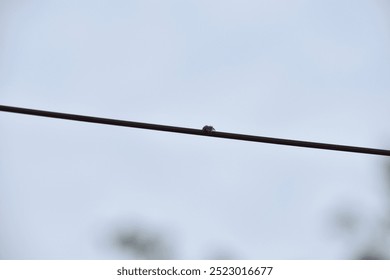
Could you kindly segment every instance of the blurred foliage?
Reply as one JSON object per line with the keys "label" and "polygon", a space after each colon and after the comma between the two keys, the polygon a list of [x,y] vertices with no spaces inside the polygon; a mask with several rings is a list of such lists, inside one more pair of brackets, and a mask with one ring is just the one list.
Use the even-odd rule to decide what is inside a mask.
{"label": "blurred foliage", "polygon": [[367,260],[390,260],[390,161],[387,161],[385,167],[385,174],[387,178],[384,193],[385,191],[385,195],[383,195],[386,205],[384,219],[381,220],[381,222],[378,234],[373,233],[371,241],[362,251],[358,253],[356,259]]}
{"label": "blurred foliage", "polygon": [[166,240],[160,233],[149,230],[139,227],[134,227],[129,229],[120,231],[116,238],[116,242],[120,249],[125,251],[132,259],[140,259],[144,260],[155,259],[155,260],[172,259],[173,257],[172,251],[168,245]]}
{"label": "blurred foliage", "polygon": [[[134,226],[127,230],[120,231],[115,238],[116,242],[120,249],[124,251],[133,259],[175,259],[172,248],[164,237],[160,232]],[[367,239],[357,244],[353,242],[349,244],[351,252],[351,259],[364,260],[390,260],[390,160],[386,165],[385,172],[387,177],[386,184],[383,190],[386,195],[382,195],[386,205],[384,218],[378,221],[377,227],[369,229],[369,235]],[[337,210],[334,219],[334,226],[339,232],[337,233],[345,235],[345,242],[352,240],[360,232],[361,228],[365,226],[358,214],[352,208],[344,207]],[[213,253],[209,259],[236,259],[236,257],[227,251],[220,250]]]}

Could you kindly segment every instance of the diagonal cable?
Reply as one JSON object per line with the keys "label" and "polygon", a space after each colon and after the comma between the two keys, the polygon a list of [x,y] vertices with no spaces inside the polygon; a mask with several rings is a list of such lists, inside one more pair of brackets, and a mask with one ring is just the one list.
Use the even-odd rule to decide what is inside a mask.
{"label": "diagonal cable", "polygon": [[333,144],[294,140],[241,134],[215,131],[208,132],[201,129],[197,129],[181,127],[163,125],[137,122],[89,116],[55,112],[32,109],[0,105],[0,111],[7,112],[53,118],[68,120],[101,124],[136,128],[162,131],[212,137],[238,140],[291,146],[329,150],[367,154],[387,156],[390,156],[390,150],[362,147]]}

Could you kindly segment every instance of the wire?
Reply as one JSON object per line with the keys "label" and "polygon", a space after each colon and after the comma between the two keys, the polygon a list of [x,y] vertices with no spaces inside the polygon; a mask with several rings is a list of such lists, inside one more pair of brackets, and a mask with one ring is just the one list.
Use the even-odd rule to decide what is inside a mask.
{"label": "wire", "polygon": [[372,148],[351,146],[332,144],[284,139],[259,136],[248,135],[215,131],[205,131],[207,130],[180,127],[154,124],[112,119],[80,115],[55,112],[24,108],[0,105],[0,111],[7,112],[53,118],[77,121],[101,124],[136,128],[162,131],[212,137],[238,140],[291,146],[339,151],[348,152],[386,156],[390,156],[390,150],[376,149]]}

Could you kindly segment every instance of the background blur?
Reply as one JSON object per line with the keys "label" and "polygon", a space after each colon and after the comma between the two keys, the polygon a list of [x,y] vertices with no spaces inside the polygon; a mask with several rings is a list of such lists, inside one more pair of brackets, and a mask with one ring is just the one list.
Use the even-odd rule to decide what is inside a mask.
{"label": "background blur", "polygon": [[[212,125],[219,131],[389,149],[390,145],[390,13],[389,1],[382,0],[317,0],[234,0],[98,1],[0,0],[0,104],[5,105],[195,128]],[[7,259],[170,259],[370,259],[390,258],[390,166],[386,157],[298,148],[73,122],[0,112],[0,258]]]}

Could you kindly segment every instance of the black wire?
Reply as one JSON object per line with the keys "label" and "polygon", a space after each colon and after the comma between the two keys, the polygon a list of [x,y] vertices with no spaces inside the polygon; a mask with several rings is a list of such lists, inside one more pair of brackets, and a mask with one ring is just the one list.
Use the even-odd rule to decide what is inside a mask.
{"label": "black wire", "polygon": [[212,137],[231,139],[246,141],[259,142],[273,144],[295,146],[300,147],[321,149],[338,151],[358,153],[387,156],[390,156],[390,150],[377,149],[371,148],[322,143],[284,139],[267,137],[247,135],[223,132],[216,131],[208,132],[198,129],[162,125],[136,122],[121,120],[96,117],[63,113],[38,110],[34,109],[23,108],[0,105],[0,111],[38,116],[45,117],[62,119],[94,123],[109,125],[129,127],[178,133],[189,134]]}

